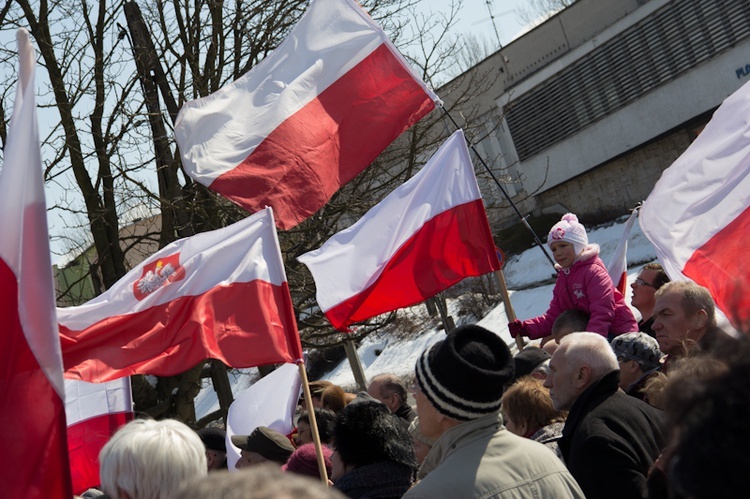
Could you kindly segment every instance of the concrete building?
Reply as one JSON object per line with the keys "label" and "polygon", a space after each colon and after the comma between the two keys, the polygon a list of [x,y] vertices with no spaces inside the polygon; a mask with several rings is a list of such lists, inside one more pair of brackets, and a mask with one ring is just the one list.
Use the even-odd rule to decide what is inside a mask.
{"label": "concrete building", "polygon": [[[470,103],[480,108],[487,132],[478,142],[479,152],[493,160],[492,170],[509,180],[505,187],[524,213],[575,211],[586,225],[601,222],[626,213],[647,196],[662,172],[686,149],[724,99],[750,80],[750,3],[746,0],[580,0],[486,59],[469,71],[492,70],[498,75],[491,92]],[[499,229],[518,220],[509,209],[492,209],[508,205],[496,188],[485,179],[480,181],[494,229]]]}
{"label": "concrete building", "polygon": [[[96,250],[92,244],[73,259],[62,266],[53,265],[53,272],[57,304],[62,307],[80,305],[102,293],[105,289],[102,276],[97,264],[98,258]],[[161,227],[161,215],[155,215],[142,218],[136,218],[119,230],[120,244],[125,256],[125,265],[128,270],[133,268],[159,249],[159,238]]]}

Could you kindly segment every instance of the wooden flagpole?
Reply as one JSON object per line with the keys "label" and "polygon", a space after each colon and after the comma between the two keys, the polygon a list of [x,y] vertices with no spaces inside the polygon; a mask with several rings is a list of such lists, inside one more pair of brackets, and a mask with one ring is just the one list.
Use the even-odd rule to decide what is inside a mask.
{"label": "wooden flagpole", "polygon": [[[511,303],[506,283],[502,269],[495,271],[504,304],[507,318],[509,322],[514,322],[517,318]],[[515,340],[518,347],[519,351],[525,349],[525,343],[522,337],[516,336]]]}
{"label": "wooden flagpole", "polygon": [[314,410],[308,379],[306,372],[304,361],[298,361],[297,363],[301,378],[305,402],[308,414],[311,431],[315,448],[321,481],[328,487],[328,477],[325,465],[321,442]]}

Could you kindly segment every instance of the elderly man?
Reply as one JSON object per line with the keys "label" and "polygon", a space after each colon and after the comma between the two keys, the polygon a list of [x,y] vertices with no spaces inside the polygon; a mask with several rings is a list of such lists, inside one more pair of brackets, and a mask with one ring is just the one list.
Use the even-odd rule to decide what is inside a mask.
{"label": "elderly man", "polygon": [[239,469],[268,462],[275,463],[280,466],[286,463],[286,462],[294,450],[294,448],[289,439],[284,435],[267,427],[261,426],[252,431],[250,435],[233,435],[231,438],[232,443],[237,447],[241,449],[241,455],[239,460],[235,464],[235,468]]}
{"label": "elderly man", "polygon": [[197,434],[183,423],[175,420],[168,419],[163,421],[147,420],[134,420],[119,429],[102,449],[99,455],[101,485],[105,493],[112,499],[147,499],[167,496],[191,479],[205,476],[207,472],[207,462],[203,443]]}
{"label": "elderly man", "polygon": [[640,311],[641,319],[638,324],[639,330],[653,337],[656,336],[651,328],[653,321],[653,316],[655,301],[655,292],[665,284],[669,282],[669,278],[659,263],[650,263],[643,267],[635,281],[631,284],[632,292],[631,305]]}
{"label": "elderly man", "polygon": [[654,320],[652,327],[662,352],[667,355],[667,361],[685,356],[688,352],[705,350],[716,341],[726,335],[716,326],[715,304],[708,290],[692,282],[686,281],[666,283],[655,295]]}
{"label": "elderly man", "polygon": [[421,431],[426,437],[436,439],[419,472],[421,479],[403,498],[449,498],[480,497],[488,499],[504,497],[526,498],[551,497],[560,498],[583,497],[581,490],[561,461],[544,445],[512,434],[503,425],[500,409],[503,387],[513,376],[513,360],[508,347],[497,335],[481,327],[473,325],[457,328],[422,354],[417,362],[415,396]]}
{"label": "elderly man", "polygon": [[607,340],[597,333],[582,332],[571,334],[563,338],[550,363],[551,372],[543,385],[549,387],[554,409],[570,411],[558,444],[570,472],[576,479],[588,499],[607,498],[648,498],[646,475],[665,444],[663,433],[663,416],[661,412],[645,403],[620,391],[618,384],[619,378],[618,361]]}
{"label": "elderly man", "polygon": [[227,468],[226,449],[226,432],[222,429],[214,427],[205,427],[196,432],[201,439],[206,449],[207,466],[208,471],[214,471]]}
{"label": "elderly man", "polygon": [[642,400],[646,399],[644,390],[646,382],[655,375],[661,366],[660,361],[663,355],[656,340],[647,334],[642,332],[626,333],[618,336],[612,340],[611,345],[619,363],[620,373],[620,380],[619,385],[627,394]]}
{"label": "elderly man", "polygon": [[390,411],[405,421],[407,426],[417,415],[408,404],[407,399],[408,393],[406,387],[397,376],[393,374],[385,373],[373,377],[367,391],[368,395],[384,403]]}

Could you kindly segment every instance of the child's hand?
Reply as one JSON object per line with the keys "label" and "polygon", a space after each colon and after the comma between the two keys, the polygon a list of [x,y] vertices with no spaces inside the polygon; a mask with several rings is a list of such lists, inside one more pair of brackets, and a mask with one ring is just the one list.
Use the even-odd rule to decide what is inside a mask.
{"label": "child's hand", "polygon": [[525,326],[524,326],[522,321],[516,319],[515,321],[508,323],[508,328],[510,333],[513,338],[515,338],[520,335],[521,336],[525,336],[526,330]]}

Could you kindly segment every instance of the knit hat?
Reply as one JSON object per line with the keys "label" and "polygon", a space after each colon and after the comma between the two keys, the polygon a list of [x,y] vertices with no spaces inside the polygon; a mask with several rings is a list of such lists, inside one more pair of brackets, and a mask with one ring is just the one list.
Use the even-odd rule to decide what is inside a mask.
{"label": "knit hat", "polygon": [[571,213],[567,213],[562,217],[561,221],[555,224],[550,231],[547,238],[547,244],[551,247],[552,242],[561,241],[568,242],[574,246],[575,254],[579,256],[588,244],[588,238],[584,226],[578,222],[577,216]]}
{"label": "knit hat", "polygon": [[267,427],[262,426],[257,428],[249,435],[235,435],[230,438],[233,444],[243,450],[257,453],[269,460],[277,462],[282,464],[286,462],[294,450],[294,448],[288,438],[284,435]]}
{"label": "knit hat", "polygon": [[499,411],[504,385],[512,379],[514,371],[513,359],[508,347],[500,337],[488,330],[476,325],[466,325],[457,328],[447,335],[446,339],[435,344],[421,355],[416,364],[416,380],[421,391],[435,408],[442,414],[458,421],[468,421]]}
{"label": "knit hat", "polygon": [[624,358],[638,362],[644,371],[647,371],[658,367],[664,354],[660,351],[658,341],[647,334],[640,332],[632,332],[619,335],[612,340],[611,345],[614,352],[618,358]]}
{"label": "knit hat", "polygon": [[216,427],[208,427],[197,430],[197,434],[201,439],[206,449],[210,450],[226,452],[226,434],[224,430]]}
{"label": "knit hat", "polygon": [[[301,446],[295,450],[289,458],[286,464],[282,465],[282,470],[316,478],[320,478],[315,447],[314,443],[309,443]],[[332,467],[331,458],[332,450],[326,446],[322,446],[322,451],[327,475],[330,476],[332,472]]]}
{"label": "knit hat", "polygon": [[409,425],[408,430],[411,437],[416,440],[422,443],[431,447],[434,445],[435,439],[425,436],[421,431],[419,424],[419,418],[415,417]]}
{"label": "knit hat", "polygon": [[529,346],[520,351],[514,358],[515,372],[512,381],[514,381],[522,377],[530,374],[539,366],[551,358],[550,354],[542,348],[533,346]]}

